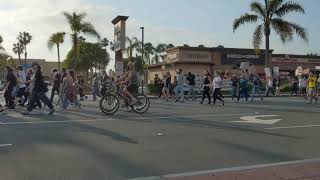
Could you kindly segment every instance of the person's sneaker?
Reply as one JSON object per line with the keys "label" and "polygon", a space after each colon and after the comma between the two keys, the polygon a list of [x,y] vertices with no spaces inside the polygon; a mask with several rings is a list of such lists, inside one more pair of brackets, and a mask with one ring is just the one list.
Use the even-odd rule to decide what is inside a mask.
{"label": "person's sneaker", "polygon": [[52,109],[50,110],[48,115],[50,115],[54,114],[55,110],[56,109]]}
{"label": "person's sneaker", "polygon": [[203,102],[198,103],[201,104],[203,104]]}
{"label": "person's sneaker", "polygon": [[225,102],[223,100],[222,102],[222,106],[225,106]]}

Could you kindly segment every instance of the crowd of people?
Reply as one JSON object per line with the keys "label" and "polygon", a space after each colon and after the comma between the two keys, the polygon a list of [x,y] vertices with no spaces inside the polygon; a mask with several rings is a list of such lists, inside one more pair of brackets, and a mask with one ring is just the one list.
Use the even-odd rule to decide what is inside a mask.
{"label": "crowd of people", "polygon": [[5,107],[11,110],[15,109],[17,105],[22,107],[26,106],[26,110],[23,114],[28,116],[32,110],[38,107],[41,109],[45,107],[49,108],[49,116],[55,112],[55,108],[53,102],[55,94],[58,96],[58,104],[65,111],[71,103],[72,104],[80,109],[81,105],[78,98],[78,92],[80,92],[80,97],[82,100],[85,96],[83,91],[83,87],[84,81],[81,75],[78,80],[77,76],[74,70],[70,69],[62,68],[60,73],[56,68],[52,72],[52,76],[53,86],[51,92],[51,96],[49,100],[47,93],[49,90],[48,85],[45,81],[40,64],[34,62],[30,69],[24,70],[21,65],[16,68],[11,66],[7,66],[6,69],[7,74],[4,94],[5,102],[4,106],[0,105],[0,112],[4,111]]}
{"label": "crowd of people", "polygon": [[[238,74],[232,74],[231,77],[227,74],[221,75],[217,70],[212,75],[208,70],[205,70],[200,81],[202,82],[197,86],[202,90],[202,98],[200,102],[202,105],[206,98],[208,103],[215,105],[218,99],[224,106],[224,97],[221,91],[222,90],[223,82],[226,80],[230,82],[232,87],[230,93],[233,101],[238,102],[243,102],[254,101],[254,97],[258,97],[262,101],[271,94],[275,96],[281,96],[281,81],[286,78],[282,79],[278,76],[270,77],[262,79],[257,75],[245,73],[247,71],[242,71]],[[182,69],[180,69],[176,71],[176,76],[172,77],[169,71],[162,74],[162,80],[157,73],[154,78],[154,85],[159,93],[157,96],[168,101],[171,99],[176,102],[182,102],[186,99],[196,100],[195,89],[195,75],[190,72],[184,75]],[[312,71],[309,75],[300,76],[292,78],[291,95],[298,94],[310,100],[309,103],[312,103],[313,101],[318,102],[318,98],[320,95],[320,76],[316,77]],[[185,91],[187,91],[188,96],[184,98]]]}

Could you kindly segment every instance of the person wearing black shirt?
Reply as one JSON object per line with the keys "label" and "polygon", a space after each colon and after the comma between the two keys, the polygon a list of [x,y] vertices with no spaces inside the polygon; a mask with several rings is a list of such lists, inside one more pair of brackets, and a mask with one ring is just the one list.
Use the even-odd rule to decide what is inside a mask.
{"label": "person wearing black shirt", "polygon": [[189,72],[186,79],[189,86],[188,94],[188,98],[191,98],[191,94],[192,96],[192,100],[195,100],[196,98],[194,90],[195,84],[195,75],[194,75],[190,72]]}
{"label": "person wearing black shirt", "polygon": [[34,108],[34,104],[39,100],[41,100],[46,106],[50,108],[49,116],[55,112],[55,110],[52,104],[46,95],[46,93],[48,90],[43,77],[40,65],[37,63],[33,63],[32,65],[32,69],[34,73],[34,77],[31,80],[31,87],[32,85],[31,93],[30,102],[26,112],[22,114],[27,115],[31,114],[30,113],[33,109]]}
{"label": "person wearing black shirt", "polygon": [[17,82],[17,78],[14,74],[13,69],[11,67],[7,66],[7,73],[6,80],[7,84],[6,85],[6,89],[4,95],[7,105],[9,109],[15,109],[14,99],[15,95],[14,95],[16,91]]}
{"label": "person wearing black shirt", "polygon": [[162,90],[163,86],[162,80],[158,77],[158,74],[156,74],[154,80],[154,85],[156,88],[158,94],[158,98],[161,98],[162,94]]}
{"label": "person wearing black shirt", "polygon": [[57,69],[54,69],[53,72],[53,80],[54,78],[53,85],[53,89],[52,87],[50,102],[52,103],[53,101],[53,99],[55,94],[56,91],[59,96],[59,92],[61,83],[61,76]]}
{"label": "person wearing black shirt", "polygon": [[204,71],[203,84],[204,90],[203,88],[203,93],[202,102],[201,100],[200,104],[203,104],[205,97],[207,96],[209,101],[208,104],[211,104],[211,97],[210,93],[211,87],[212,77],[210,73],[206,70]]}

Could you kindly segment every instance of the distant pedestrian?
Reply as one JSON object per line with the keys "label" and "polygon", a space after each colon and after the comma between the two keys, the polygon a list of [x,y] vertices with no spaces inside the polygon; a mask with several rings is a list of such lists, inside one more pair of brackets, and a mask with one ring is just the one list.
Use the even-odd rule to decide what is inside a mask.
{"label": "distant pedestrian", "polygon": [[14,97],[16,96],[17,88],[17,78],[14,73],[13,68],[9,66],[7,66],[6,69],[7,69],[6,84],[4,95],[6,102],[6,106],[10,109],[15,109]]}
{"label": "distant pedestrian", "polygon": [[310,103],[309,101],[310,105],[313,101],[314,98],[316,101],[317,104],[318,102],[318,98],[316,94],[317,94],[316,91],[317,78],[315,77],[313,72],[310,72],[309,75],[309,77],[307,81],[308,88],[308,92],[310,99]]}
{"label": "distant pedestrian", "polygon": [[169,71],[164,75],[164,85],[162,90],[162,94],[163,96],[166,100],[167,101],[169,100],[170,96],[171,81],[172,79],[171,80],[171,75]]}
{"label": "distant pedestrian", "polygon": [[78,81],[78,90],[80,97],[80,101],[84,100],[84,98],[87,99],[87,97],[84,92],[85,81],[84,80],[82,75],[80,75]]}
{"label": "distant pedestrian", "polygon": [[240,94],[238,98],[238,102],[239,102],[241,97],[241,101],[244,97],[247,103],[248,100],[248,96],[249,98],[248,91],[248,81],[246,77],[244,76],[246,75],[241,75],[240,84]]}
{"label": "distant pedestrian", "polygon": [[254,75],[252,80],[253,88],[252,86],[252,91],[251,102],[253,102],[255,96],[257,93],[260,98],[262,102],[263,101],[263,97],[261,91],[261,85],[262,83],[260,79],[257,75]]}
{"label": "distant pedestrian", "polygon": [[187,78],[186,78],[189,90],[188,88],[188,99],[192,99],[194,101],[196,98],[194,89],[195,87],[195,75],[194,75],[190,72],[189,71]]}
{"label": "distant pedestrian", "polygon": [[77,83],[78,85],[77,79],[75,73],[72,69],[68,69],[70,70],[67,70],[67,76],[64,78],[62,86],[64,91],[65,97],[64,95],[63,102],[63,106],[62,106],[65,111],[70,103],[74,103],[80,110],[80,104],[77,95]]}
{"label": "distant pedestrian", "polygon": [[298,84],[300,96],[303,97],[307,98],[307,77],[303,75],[304,76],[299,77],[299,81]]}
{"label": "distant pedestrian", "polygon": [[223,106],[224,106],[224,100],[222,100],[223,96],[222,97],[221,89],[222,81],[223,81],[219,73],[220,72],[215,72],[215,73],[214,77],[215,76],[213,80],[213,103],[215,106],[216,100],[217,100],[221,101]]}
{"label": "distant pedestrian", "polygon": [[156,91],[158,98],[161,98],[162,94],[163,84],[162,80],[160,79],[158,74],[155,74],[154,81],[154,86],[156,89]]}
{"label": "distant pedestrian", "polygon": [[233,74],[232,79],[231,77],[232,87],[232,100],[233,102],[234,98],[237,98],[238,100],[239,92],[239,79],[236,74]]}
{"label": "distant pedestrian", "polygon": [[212,78],[210,72],[209,74],[208,70],[205,70],[204,73],[202,85],[203,87],[203,93],[202,102],[201,100],[200,104],[203,104],[205,98],[207,95],[208,100],[208,104],[211,104],[211,97],[210,93],[211,87]]}
{"label": "distant pedestrian", "polygon": [[54,69],[52,73],[53,73],[53,86],[52,88],[50,101],[52,104],[54,97],[55,93],[57,93],[58,97],[60,93],[59,93],[61,82],[61,76],[57,69]]}
{"label": "distant pedestrian", "polygon": [[175,96],[176,102],[183,102],[184,100],[184,86],[186,82],[186,78],[184,74],[182,73],[182,69],[178,69],[180,70],[177,70],[176,83]]}
{"label": "distant pedestrian", "polygon": [[277,77],[276,80],[275,84],[276,86],[276,91],[275,95],[277,96],[281,96],[281,85],[280,81],[281,83],[280,77]]}
{"label": "distant pedestrian", "polygon": [[275,91],[274,86],[275,88],[274,83],[274,78],[268,78],[267,81],[267,85],[266,96],[269,97],[269,95],[270,91],[273,95],[275,95]]}
{"label": "distant pedestrian", "polygon": [[23,66],[18,66],[18,81],[19,89],[17,93],[17,98],[21,98],[19,100],[19,105],[23,106],[24,103],[26,98],[25,98],[26,82],[26,74],[22,67]]}
{"label": "distant pedestrian", "polygon": [[291,97],[295,92],[296,97],[298,94],[299,88],[298,87],[298,83],[295,77],[293,78],[292,78],[291,82],[292,80],[291,85]]}

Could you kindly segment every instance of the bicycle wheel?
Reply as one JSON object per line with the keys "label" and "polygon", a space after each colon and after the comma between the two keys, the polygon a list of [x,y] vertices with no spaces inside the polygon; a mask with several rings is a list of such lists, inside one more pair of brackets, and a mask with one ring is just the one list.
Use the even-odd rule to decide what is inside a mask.
{"label": "bicycle wheel", "polygon": [[143,113],[147,112],[150,107],[150,102],[148,97],[142,94],[135,96],[135,98],[139,101],[133,105],[132,106],[133,111],[139,114],[143,114]]}
{"label": "bicycle wheel", "polygon": [[118,111],[119,107],[119,100],[115,95],[111,94],[107,94],[106,96],[102,97],[102,99],[100,101],[100,110],[107,115],[112,115]]}

